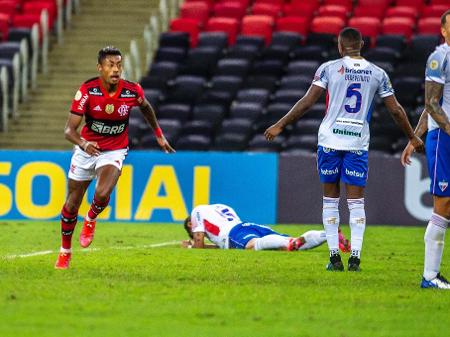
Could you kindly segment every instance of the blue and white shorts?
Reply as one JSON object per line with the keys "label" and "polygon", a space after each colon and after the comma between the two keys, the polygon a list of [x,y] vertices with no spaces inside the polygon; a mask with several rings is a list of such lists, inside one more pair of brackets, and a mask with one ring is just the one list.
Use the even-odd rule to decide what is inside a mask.
{"label": "blue and white shorts", "polygon": [[428,132],[426,140],[426,152],[429,175],[431,180],[430,187],[430,193],[437,196],[444,197],[450,197],[450,189],[449,185],[450,171],[450,136],[440,129],[435,129]]}
{"label": "blue and white shorts", "polygon": [[335,183],[341,180],[346,184],[365,187],[368,175],[368,151],[350,151],[336,150],[319,146],[317,153],[317,167],[321,183]]}
{"label": "blue and white shorts", "polygon": [[233,227],[229,234],[229,249],[245,249],[246,245],[250,240],[256,238],[260,238],[269,235],[273,235],[273,234],[287,237],[287,235],[278,233],[273,230],[269,227],[262,225],[251,223],[244,222]]}

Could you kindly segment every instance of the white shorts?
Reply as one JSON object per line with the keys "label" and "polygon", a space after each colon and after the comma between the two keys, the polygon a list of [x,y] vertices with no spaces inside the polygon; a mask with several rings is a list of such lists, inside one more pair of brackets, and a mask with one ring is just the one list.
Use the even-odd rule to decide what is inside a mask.
{"label": "white shorts", "polygon": [[120,171],[122,168],[123,162],[128,152],[128,149],[122,149],[118,150],[101,152],[99,156],[92,156],[83,151],[76,145],[72,156],[70,169],[68,175],[69,179],[80,181],[88,181],[93,180],[96,176],[96,170],[103,166],[110,165],[117,167]]}

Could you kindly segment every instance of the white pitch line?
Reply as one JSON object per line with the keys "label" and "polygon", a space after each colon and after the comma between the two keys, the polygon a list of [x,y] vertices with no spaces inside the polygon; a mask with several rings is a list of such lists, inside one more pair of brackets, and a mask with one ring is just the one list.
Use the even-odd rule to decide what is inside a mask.
{"label": "white pitch line", "polygon": [[[179,243],[179,241],[168,241],[170,242],[165,242],[153,244],[144,245],[136,246],[115,246],[100,248],[95,248],[77,249],[73,251],[80,252],[91,252],[100,251],[106,249],[123,250],[142,249],[151,248],[155,248],[167,246],[174,245]],[[40,251],[28,253],[7,255],[1,258],[10,260],[12,259],[23,258],[53,254],[55,254],[59,251],[51,250],[47,250],[45,251]]]}

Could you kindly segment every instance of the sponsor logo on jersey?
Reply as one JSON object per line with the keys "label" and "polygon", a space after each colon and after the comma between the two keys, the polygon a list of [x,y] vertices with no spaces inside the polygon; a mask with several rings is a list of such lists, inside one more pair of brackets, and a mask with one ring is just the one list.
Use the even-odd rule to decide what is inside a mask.
{"label": "sponsor logo on jersey", "polygon": [[79,101],[81,99],[82,95],[82,94],[80,90],[78,90],[75,95],[74,99],[77,101]]}
{"label": "sponsor logo on jersey", "polygon": [[344,73],[344,66],[341,66],[341,67],[337,72],[341,74],[342,76]]}
{"label": "sponsor logo on jersey", "polygon": [[101,107],[98,105],[92,109],[95,111],[102,111]]}
{"label": "sponsor logo on jersey", "polygon": [[345,172],[345,174],[349,176],[360,178],[364,178],[364,172],[359,172],[355,170],[348,170],[346,167]]}
{"label": "sponsor logo on jersey", "polygon": [[362,137],[361,132],[355,132],[346,130],[336,129],[338,128],[333,128],[333,134],[337,134],[347,136],[357,137],[361,138]]}
{"label": "sponsor logo on jersey", "polygon": [[93,87],[95,88],[90,88],[88,92],[90,95],[99,96],[103,96],[103,94],[100,89],[99,87]]}
{"label": "sponsor logo on jersey", "polygon": [[442,181],[441,181],[438,183],[439,187],[443,193],[447,188],[448,186],[448,182],[444,180]]}
{"label": "sponsor logo on jersey", "polygon": [[135,98],[137,97],[137,93],[133,91],[131,91],[127,89],[122,89],[121,93],[119,97],[122,98]]}
{"label": "sponsor logo on jersey", "polygon": [[123,104],[118,108],[118,112],[121,117],[123,117],[127,115],[128,114],[129,106],[125,104]]}
{"label": "sponsor logo on jersey", "polygon": [[438,69],[439,65],[439,62],[436,60],[432,60],[430,63],[430,69],[433,70],[434,70]]}
{"label": "sponsor logo on jersey", "polygon": [[113,135],[121,134],[125,129],[126,123],[123,123],[119,125],[112,126],[106,125],[102,122],[98,121],[94,121],[90,126],[91,130],[95,132],[100,134]]}
{"label": "sponsor logo on jersey", "polygon": [[105,107],[105,112],[109,114],[112,114],[114,111],[114,105],[112,104],[107,104]]}
{"label": "sponsor logo on jersey", "polygon": [[83,111],[84,107],[85,104],[88,98],[88,96],[86,93],[81,99],[81,100],[78,106],[78,110]]}
{"label": "sponsor logo on jersey", "polygon": [[321,168],[320,170],[322,175],[334,175],[339,173],[339,168],[337,167],[334,169],[323,169]]}
{"label": "sponsor logo on jersey", "polygon": [[358,119],[344,118],[337,118],[336,120],[336,124],[342,125],[349,126],[359,127],[362,128],[364,124],[364,121],[356,120]]}
{"label": "sponsor logo on jersey", "polygon": [[345,68],[345,80],[351,81],[362,82],[370,82],[370,81],[372,75],[372,71],[370,70],[365,69],[361,69]]}

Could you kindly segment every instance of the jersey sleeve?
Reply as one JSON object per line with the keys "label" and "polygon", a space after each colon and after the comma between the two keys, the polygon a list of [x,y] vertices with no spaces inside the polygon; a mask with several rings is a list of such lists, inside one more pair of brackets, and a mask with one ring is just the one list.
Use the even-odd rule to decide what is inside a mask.
{"label": "jersey sleeve", "polygon": [[447,59],[443,53],[437,52],[433,52],[430,56],[427,61],[425,73],[425,81],[431,81],[436,82],[440,84],[445,84],[445,73],[447,65]]}
{"label": "jersey sleeve", "polygon": [[191,214],[191,221],[192,227],[191,229],[193,233],[200,232],[206,232],[204,225],[204,219],[202,215],[201,211],[199,207],[195,207]]}
{"label": "jersey sleeve", "polygon": [[136,100],[136,104],[139,106],[144,102],[145,98],[144,90],[143,89],[139,83],[136,83],[136,89],[137,95]]}
{"label": "jersey sleeve", "polygon": [[76,93],[74,98],[72,102],[71,109],[70,108],[71,113],[76,114],[81,116],[85,114],[86,110],[86,108],[88,105],[89,96],[87,88],[83,85],[82,85]]}
{"label": "jersey sleeve", "polygon": [[324,89],[327,89],[329,79],[327,67],[328,63],[323,63],[317,70],[313,79],[312,84],[320,87]]}
{"label": "jersey sleeve", "polygon": [[379,87],[378,88],[378,93],[381,98],[387,97],[392,95],[394,94],[394,90],[391,82],[389,77],[385,71],[383,69],[382,74],[382,76]]}

